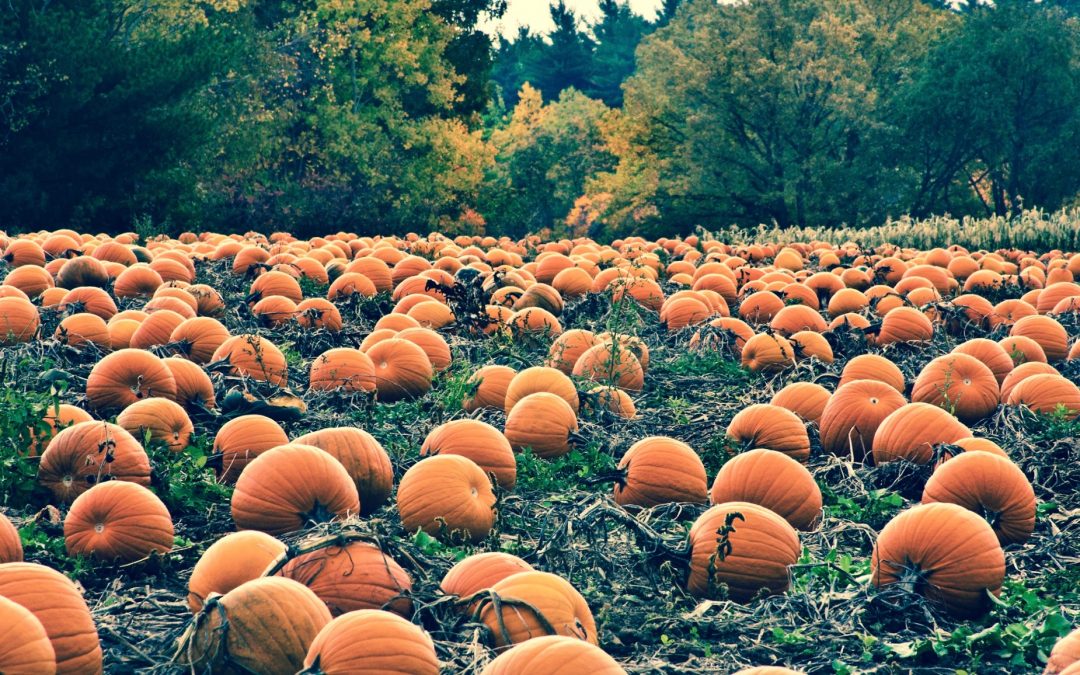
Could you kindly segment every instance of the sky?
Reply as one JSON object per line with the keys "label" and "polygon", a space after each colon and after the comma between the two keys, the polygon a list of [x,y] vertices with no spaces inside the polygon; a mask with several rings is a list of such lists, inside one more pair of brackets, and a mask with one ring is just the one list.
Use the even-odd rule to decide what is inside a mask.
{"label": "sky", "polygon": [[[519,26],[525,25],[537,33],[547,33],[553,26],[549,11],[549,0],[508,0],[508,11],[500,21],[484,26],[485,31],[492,34],[499,32],[508,36],[516,33]],[[565,0],[566,4],[580,17],[590,20],[599,16],[599,0]],[[628,0],[633,10],[651,19],[661,4],[661,0]]]}

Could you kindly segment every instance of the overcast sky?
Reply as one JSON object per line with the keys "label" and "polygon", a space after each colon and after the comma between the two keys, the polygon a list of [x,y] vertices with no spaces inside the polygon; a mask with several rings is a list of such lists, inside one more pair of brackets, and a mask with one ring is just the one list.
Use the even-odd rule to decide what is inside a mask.
{"label": "overcast sky", "polygon": [[[492,25],[484,26],[488,33],[500,32],[505,35],[515,34],[518,27],[524,25],[530,27],[535,33],[546,33],[553,27],[549,10],[549,0],[509,0],[508,9],[502,20]],[[599,0],[565,0],[568,7],[572,8],[579,17],[593,19],[599,15]],[[661,6],[661,0],[629,0],[630,6],[638,13],[650,18],[654,16],[657,8]]]}

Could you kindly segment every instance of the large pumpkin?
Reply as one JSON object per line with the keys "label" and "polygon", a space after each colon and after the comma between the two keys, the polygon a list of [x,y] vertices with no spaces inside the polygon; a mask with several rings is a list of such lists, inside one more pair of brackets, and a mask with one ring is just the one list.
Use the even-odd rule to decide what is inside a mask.
{"label": "large pumpkin", "polygon": [[759,371],[768,373],[782,370],[793,365],[795,360],[794,349],[790,342],[783,336],[766,333],[760,333],[746,340],[743,346],[741,354],[741,362],[743,366],[753,371]]}
{"label": "large pumpkin", "polygon": [[919,593],[957,615],[967,617],[983,614],[990,606],[986,591],[998,596],[1005,574],[1005,558],[997,537],[989,524],[978,515],[960,506],[947,503],[930,503],[916,506],[897,515],[884,528],[877,539],[871,561],[871,584],[880,588],[896,584],[911,592]]}
{"label": "large pumpkin", "polygon": [[413,342],[397,338],[391,338],[376,343],[366,352],[374,364],[375,388],[378,400],[384,402],[394,402],[399,400],[416,398],[430,390],[434,372],[431,362],[423,349]]}
{"label": "large pumpkin", "polygon": [[804,463],[810,456],[810,440],[804,422],[790,410],[769,404],[754,404],[737,413],[728,426],[726,431],[727,435],[748,449],[759,447],[780,451]]}
{"label": "large pumpkin", "polygon": [[230,366],[230,374],[268,382],[281,387],[287,386],[288,372],[286,358],[279,348],[267,339],[251,334],[244,334],[227,338],[214,352],[211,361],[227,361]]}
{"label": "large pumpkin", "polygon": [[924,313],[911,307],[896,307],[887,313],[883,318],[879,332],[875,340],[876,344],[883,346],[898,343],[919,343],[929,341],[933,336],[933,325]]}
{"label": "large pumpkin", "polygon": [[297,444],[290,444],[273,448],[259,455],[246,466],[237,481],[231,502],[232,515],[238,529],[254,529],[273,534],[282,534],[302,529],[311,523],[320,523],[358,513],[360,509],[359,497],[352,478],[341,464],[328,453],[318,448]]}
{"label": "large pumpkin", "polygon": [[189,446],[194,430],[191,420],[182,407],[171,400],[159,398],[151,398],[138,401],[125,408],[117,417],[117,423],[138,439],[144,438],[143,434],[148,433],[151,440],[160,442],[174,453],[179,453]]}
{"label": "large pumpkin", "polygon": [[609,655],[593,644],[571,637],[557,635],[537,637],[523,642],[500,655],[480,671],[480,675],[567,675],[625,675],[626,671]]}
{"label": "large pumpkin", "polygon": [[510,383],[518,372],[512,368],[501,365],[488,365],[480,368],[472,374],[467,383],[470,392],[462,404],[465,411],[470,413],[483,408],[493,408],[501,410],[505,409],[506,393]]}
{"label": "large pumpkin", "polygon": [[95,485],[75,499],[64,521],[65,544],[69,555],[91,555],[97,559],[124,563],[139,560],[155,552],[162,554],[172,550],[174,534],[173,522],[167,508],[150,490],[137,484],[124,481],[110,481]]}
{"label": "large pumpkin", "polygon": [[534,366],[518,372],[509,383],[506,392],[504,406],[504,410],[508,415],[517,402],[529,395],[536,393],[543,392],[554,394],[565,400],[577,415],[579,408],[579,397],[574,383],[567,375],[553,368],[541,366]]}
{"label": "large pumpkin", "polygon": [[196,317],[185,320],[176,327],[169,336],[169,342],[179,343],[182,353],[196,363],[203,364],[210,362],[215,352],[230,336],[228,329],[218,321],[209,317]]}
{"label": "large pumpkin", "polygon": [[329,391],[333,390],[349,392],[374,391],[376,387],[375,378],[375,367],[370,357],[360,350],[351,348],[335,348],[323,352],[312,361],[309,378],[309,389],[317,391]]}
{"label": "large pumpkin", "polygon": [[986,517],[1002,545],[1023,543],[1029,539],[1035,528],[1036,502],[1032,485],[1022,471],[1010,460],[985,451],[963,452],[939,466],[927,482],[922,495],[922,503],[944,502],[957,504]]}
{"label": "large pumpkin", "polygon": [[138,349],[121,349],[106,356],[95,364],[87,379],[86,386],[87,401],[92,408],[99,410],[122,409],[143,398],[160,397],[172,400],[176,398],[176,384],[171,372],[161,359],[149,352]]}
{"label": "large pumpkin", "polygon": [[350,675],[354,673],[368,673],[382,675],[439,675],[440,665],[432,639],[423,629],[392,613],[376,610],[356,610],[334,619],[321,630],[311,645],[303,663],[307,669],[328,675]]}
{"label": "large pumpkin", "polygon": [[362,609],[385,609],[407,616],[411,614],[412,602],[404,596],[412,589],[411,577],[393,559],[373,544],[361,541],[341,542],[298,555],[287,562],[276,574],[303,584],[315,592],[335,616]]}
{"label": "large pumpkin", "polygon": [[28,610],[39,620],[47,635],[55,655],[56,673],[63,675],[95,675],[103,672],[103,656],[96,628],[89,609],[78,587],[63,574],[40,564],[16,562],[0,564],[0,596],[18,604]]}
{"label": "large pumpkin", "polygon": [[760,505],[778,514],[799,530],[812,530],[822,516],[822,497],[820,489],[810,472],[799,462],[781,453],[765,449],[754,449],[739,455],[725,463],[716,476],[709,494],[710,501],[715,504],[730,502],[747,502]]}
{"label": "large pumpkin", "polygon": [[214,453],[221,454],[219,476],[224,482],[235,482],[249,462],[262,453],[277,446],[288,444],[289,440],[285,432],[277,422],[270,418],[260,415],[244,415],[233,419],[223,425],[216,434],[213,446]]}
{"label": "large pumpkin", "polygon": [[1067,419],[1074,419],[1080,412],[1080,389],[1072,382],[1059,374],[1037,374],[1021,380],[1010,392],[1007,404],[1011,406],[1025,406],[1033,411],[1043,413],[1054,413],[1061,410]]}
{"label": "large pumpkin", "polygon": [[1018,365],[1005,377],[1001,385],[1000,400],[1003,403],[1007,403],[1011,395],[1012,390],[1023,380],[1034,375],[1041,374],[1060,374],[1056,368],[1046,363],[1038,362],[1030,362]]}
{"label": "large pumpkin", "polygon": [[997,407],[999,396],[999,388],[993,372],[984,364],[972,356],[959,353],[952,353],[933,359],[924,367],[915,381],[912,391],[912,401],[929,403],[950,411],[963,422],[972,423],[992,414]]}
{"label": "large pumpkin", "polygon": [[187,603],[192,613],[198,613],[211,594],[225,594],[243,583],[262,576],[274,561],[286,552],[286,545],[268,534],[253,530],[245,530],[224,535],[205,550],[193,568],[189,579]]}
{"label": "large pumpkin", "polygon": [[145,486],[150,486],[150,464],[144,449],[132,435],[120,426],[104,422],[91,421],[76,424],[61,431],[51,440],[42,455],[38,470],[38,481],[51,491],[56,499],[67,504],[96,484],[110,480],[128,481]]}
{"label": "large pumpkin", "polygon": [[953,353],[960,353],[974,357],[990,369],[1000,386],[1015,367],[1012,360],[999,343],[985,338],[976,338],[963,343],[953,349]]}
{"label": "large pumpkin", "polygon": [[361,503],[361,516],[373,513],[389,499],[393,486],[393,467],[389,456],[381,444],[366,431],[353,427],[337,427],[315,431],[296,438],[293,442],[319,448],[327,452],[340,462],[354,480]]}
{"label": "large pumpkin", "polygon": [[882,420],[875,433],[872,446],[872,457],[876,465],[902,459],[919,464],[929,463],[933,458],[936,446],[950,443],[972,435],[969,429],[953,416],[940,408],[929,404],[916,402],[902,406]]}
{"label": "large pumpkin", "polygon": [[468,556],[453,566],[442,579],[440,587],[443,592],[465,598],[483,590],[487,590],[504,578],[523,571],[533,571],[533,567],[519,557],[504,552],[484,552]]}
{"label": "large pumpkin", "polygon": [[[503,648],[545,635],[562,635],[597,644],[598,638],[594,617],[584,598],[568,581],[554,574],[536,571],[527,571],[511,575],[494,584],[489,590],[490,597],[482,599],[478,609],[478,618],[490,630],[496,647]],[[496,596],[501,601],[498,609],[492,601]]]}
{"label": "large pumpkin", "polygon": [[211,672],[226,675],[244,675],[251,672],[266,675],[293,675],[301,669],[307,652],[319,631],[331,621],[331,615],[324,603],[309,589],[296,581],[279,577],[263,577],[244,583],[223,595],[210,598],[189,629],[181,648],[181,661],[197,672]]}
{"label": "large pumpkin", "polygon": [[615,485],[614,494],[616,502],[622,505],[635,505],[645,507],[674,502],[705,503],[707,499],[707,479],[704,465],[695,451],[686,444],[673,438],[655,436],[643,439],[633,444],[625,453],[618,465],[619,477]]}
{"label": "large pumpkin", "polygon": [[849,455],[860,460],[870,453],[875,432],[885,418],[906,403],[905,398],[887,383],[875,380],[852,380],[840,386],[826,404],[819,423],[821,446],[827,452],[840,455]]}
{"label": "large pumpkin", "polygon": [[26,608],[11,600],[0,596],[0,672],[24,675],[54,675],[56,671],[56,655],[47,633],[38,618]]}
{"label": "large pumpkin", "polygon": [[787,521],[767,508],[747,502],[725,502],[711,507],[695,521],[690,531],[691,563],[688,585],[689,592],[698,597],[714,599],[722,596],[721,585],[726,586],[728,598],[745,603],[760,593],[771,594],[784,593],[790,586],[789,567],[796,563],[802,551],[797,533]]}
{"label": "large pumpkin", "polygon": [[476,463],[464,456],[451,454],[439,454],[423,459],[408,470],[398,484],[397,507],[403,526],[410,532],[420,529],[431,535],[447,538],[460,538],[476,542],[488,536],[494,524],[496,500],[487,475]]}
{"label": "large pumpkin", "polygon": [[540,392],[527,395],[516,403],[507,415],[504,430],[504,434],[514,449],[520,451],[529,448],[536,455],[542,458],[551,458],[567,454],[571,447],[570,435],[577,432],[578,424],[575,412],[563,398],[549,392]]}
{"label": "large pumpkin", "polygon": [[426,438],[420,450],[421,456],[444,454],[464,456],[476,463],[487,474],[493,475],[497,484],[505,490],[512,490],[516,481],[516,461],[512,447],[502,432],[486,423],[471,419],[461,419],[448,422],[433,429]]}

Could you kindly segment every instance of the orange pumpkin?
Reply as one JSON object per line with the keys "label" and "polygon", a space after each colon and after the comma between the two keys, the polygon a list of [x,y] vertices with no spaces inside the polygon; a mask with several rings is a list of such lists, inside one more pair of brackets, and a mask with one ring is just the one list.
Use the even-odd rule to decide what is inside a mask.
{"label": "orange pumpkin", "polygon": [[108,327],[103,319],[96,315],[88,313],[78,313],[64,318],[57,327],[54,336],[60,343],[79,348],[91,343],[101,351],[109,351],[111,347],[111,340]]}
{"label": "orange pumpkin", "polygon": [[746,340],[743,346],[741,354],[741,364],[752,371],[759,371],[769,373],[785,369],[793,365],[795,360],[794,348],[785,337],[766,333],[760,333]]}
{"label": "orange pumpkin", "polygon": [[728,436],[748,449],[758,447],[770,449],[786,454],[799,461],[805,462],[809,458],[810,444],[806,426],[801,419],[789,410],[770,404],[756,404],[747,407],[735,415],[726,430]]}
{"label": "orange pumpkin", "polygon": [[914,383],[911,396],[912,402],[925,402],[948,410],[964,423],[974,423],[990,415],[996,410],[1000,395],[998,384],[993,372],[978,359],[963,353],[952,353],[932,359],[920,372]]}
{"label": "orange pumpkin", "polygon": [[278,347],[268,340],[257,335],[244,334],[227,338],[214,352],[211,361],[227,361],[231,367],[230,375],[248,377],[257,380],[265,381],[281,387],[287,386],[288,370],[286,359]]}
{"label": "orange pumpkin", "polygon": [[964,354],[973,357],[990,369],[1000,386],[1014,368],[1013,361],[1001,346],[1001,345],[991,340],[983,338],[975,338],[953,348],[953,353]]}
{"label": "orange pumpkin", "polygon": [[517,371],[507,366],[499,365],[488,365],[480,368],[472,374],[467,382],[470,393],[462,404],[465,411],[471,413],[484,408],[495,408],[504,411],[506,400],[506,392]]}
{"label": "orange pumpkin", "polygon": [[1010,337],[1016,337],[1020,336],[1029,338],[1040,346],[1047,359],[1051,363],[1064,360],[1068,356],[1069,346],[1069,337],[1064,327],[1056,320],[1047,316],[1028,316],[1020,319],[1014,323],[1009,332]]}
{"label": "orange pumpkin", "polygon": [[223,425],[215,436],[213,451],[221,455],[219,477],[223,482],[234,483],[248,463],[260,454],[274,447],[288,444],[289,439],[278,423],[267,417],[259,415],[244,415],[233,419]]}
{"label": "orange pumpkin", "polygon": [[312,642],[304,661],[305,667],[329,675],[347,675],[351,673],[377,673],[381,675],[439,675],[440,663],[431,637],[421,628],[394,614],[377,610],[356,610],[336,618],[324,627]]}
{"label": "orange pumpkin", "polygon": [[874,547],[871,562],[871,584],[879,588],[897,584],[910,591],[922,594],[958,616],[967,617],[980,615],[990,607],[987,591],[998,596],[1005,574],[1005,557],[994,531],[984,519],[963,507],[947,503],[930,503],[916,506],[901,513],[890,521],[881,532]]}
{"label": "orange pumpkin", "polygon": [[167,508],[150,490],[134,483],[123,481],[109,481],[95,485],[75,499],[64,521],[65,546],[70,555],[91,555],[97,559],[125,563],[145,558],[154,552],[164,554],[172,549],[174,534],[173,522]]}
{"label": "orange pumpkin", "polygon": [[556,671],[561,675],[626,675],[626,671],[610,656],[593,644],[571,637],[557,635],[532,638],[508,650],[494,659],[481,671],[479,675],[548,675]]}
{"label": "orange pumpkin", "polygon": [[1025,543],[1034,531],[1036,511],[1035,495],[1031,484],[1021,470],[1009,460],[989,452],[977,451],[963,453],[939,466],[927,482],[922,495],[922,503],[946,502],[960,505],[976,513],[985,515],[1002,545]]}
{"label": "orange pumpkin", "polygon": [[[526,571],[511,575],[494,584],[489,590],[490,596],[497,596],[502,602],[498,608],[487,598],[482,599],[477,613],[479,620],[487,626],[493,637],[494,644],[501,649],[549,634],[562,635],[597,644],[598,636],[594,619],[586,601],[570,583],[557,575],[536,571]],[[549,633],[548,626],[555,632]]]}
{"label": "orange pumpkin", "polygon": [[578,425],[576,413],[565,400],[554,394],[546,392],[540,392],[527,395],[516,403],[507,415],[503,434],[517,452],[528,448],[536,455],[542,458],[550,458],[564,455],[570,451],[570,435],[577,432]]}
{"label": "orange pumpkin", "polygon": [[502,489],[512,490],[516,481],[516,460],[509,442],[499,430],[481,421],[469,419],[462,419],[446,423],[435,428],[427,436],[420,450],[421,457],[443,454],[456,455],[466,457],[476,463],[485,473],[494,476],[495,481]]}
{"label": "orange pumpkin", "polygon": [[486,552],[470,555],[453,566],[443,578],[440,587],[444,593],[466,598],[480,591],[486,590],[510,575],[525,571],[533,571],[532,566],[517,556],[501,552]]}
{"label": "orange pumpkin", "polygon": [[569,377],[556,369],[542,366],[536,366],[517,372],[506,388],[504,410],[508,415],[518,402],[531,394],[544,392],[556,395],[566,401],[576,415],[579,410],[580,401],[575,385]]}
{"label": "orange pumpkin", "polygon": [[793,382],[776,393],[769,402],[772,404],[790,410],[807,422],[818,423],[831,395],[827,389],[815,383],[809,382]]}
{"label": "orange pumpkin", "polygon": [[122,409],[139,400],[152,397],[161,397],[172,400],[176,398],[176,383],[170,371],[160,358],[148,352],[137,349],[122,349],[106,356],[95,364],[87,379],[86,390],[87,400],[91,407],[98,410]]}
{"label": "orange pumpkin", "polygon": [[117,417],[117,424],[122,427],[138,439],[145,438],[144,434],[148,433],[151,440],[161,442],[174,453],[179,453],[189,446],[194,431],[194,427],[188,415],[180,405],[167,399],[153,398],[138,401],[125,408]]}
{"label": "orange pumpkin", "polygon": [[0,346],[10,346],[31,341],[36,335],[40,326],[40,319],[37,308],[29,301],[19,297],[9,296],[0,298]]}
{"label": "orange pumpkin", "polygon": [[389,456],[381,444],[367,432],[354,427],[339,427],[322,429],[296,438],[293,442],[319,448],[327,452],[342,464],[355,482],[361,504],[361,516],[373,513],[389,499],[393,486],[393,467]]}
{"label": "orange pumpkin", "polygon": [[809,471],[797,461],[781,453],[765,449],[755,449],[741,454],[725,463],[716,476],[709,494],[710,501],[715,504],[730,502],[749,502],[769,509],[789,522],[793,528],[811,531],[822,517],[822,497],[820,489]]}
{"label": "orange pumpkin", "polygon": [[19,562],[23,560],[24,554],[20,536],[13,523],[2,513],[0,513],[0,563]]}
{"label": "orange pumpkin", "polygon": [[396,337],[405,340],[412,342],[421,348],[428,358],[435,372],[442,372],[451,366],[452,357],[450,347],[442,336],[430,328],[417,327],[407,328],[397,333]]}
{"label": "orange pumpkin", "polygon": [[927,342],[933,338],[933,325],[925,314],[916,309],[909,307],[897,307],[885,314],[875,341],[877,345],[882,346],[898,343],[914,343]]}
{"label": "orange pumpkin", "polygon": [[312,361],[309,378],[309,389],[316,391],[339,391],[354,392],[375,390],[375,367],[370,357],[359,349],[345,348],[334,348],[324,352]]}
{"label": "orange pumpkin", "polygon": [[367,353],[374,365],[376,397],[382,402],[392,402],[419,397],[430,390],[434,372],[431,362],[422,348],[410,341],[397,338],[391,338],[377,343],[369,349]]}
{"label": "orange pumpkin", "polygon": [[56,655],[47,633],[38,618],[26,608],[7,598],[0,597],[0,656],[0,672],[27,675],[54,675],[56,671]]}
{"label": "orange pumpkin", "polygon": [[168,341],[172,343],[179,343],[182,353],[196,363],[203,364],[210,362],[215,352],[230,336],[229,330],[217,320],[209,317],[196,317],[185,320],[175,327],[169,336]]}
{"label": "orange pumpkin", "polygon": [[458,537],[475,542],[486,538],[494,525],[496,500],[491,488],[491,483],[484,471],[473,461],[461,455],[441,454],[424,458],[408,470],[398,484],[397,507],[403,526],[410,532],[420,529],[431,535],[451,539]]}
{"label": "orange pumpkin", "polygon": [[208,547],[193,567],[189,580],[187,602],[191,612],[197,614],[211,594],[225,594],[243,583],[262,576],[272,563],[287,551],[286,545],[268,534],[251,529],[225,535]]}
{"label": "orange pumpkin", "polygon": [[933,459],[935,446],[949,444],[957,440],[971,436],[970,430],[956,418],[940,408],[926,403],[914,402],[900,407],[882,420],[875,433],[872,446],[872,456],[876,465],[902,459],[919,464],[929,463]]}
{"label": "orange pumpkin", "polygon": [[1074,419],[1080,412],[1080,388],[1063,376],[1056,374],[1036,374],[1022,380],[1011,391],[1006,404],[1013,406],[1022,405],[1036,412],[1051,414],[1061,410],[1067,419]]}
{"label": "orange pumpkin", "polygon": [[362,609],[386,609],[408,617],[412,611],[412,602],[405,596],[412,588],[411,578],[397,563],[377,546],[363,541],[351,541],[324,547],[298,555],[290,560],[277,572],[278,576],[292,579],[311,589],[326,605],[334,617]]}
{"label": "orange pumpkin", "polygon": [[91,421],[78,423],[59,432],[48,444],[38,466],[38,482],[52,492],[55,498],[66,504],[98,483],[110,480],[128,481],[145,486],[150,486],[150,465],[145,451],[132,435],[120,426],[104,422]]}
{"label": "orange pumpkin", "polygon": [[655,436],[643,439],[635,443],[626,451],[618,465],[619,476],[614,489],[614,497],[618,504],[650,507],[667,503],[706,503],[707,481],[704,464],[695,451],[686,444],[673,438]]}
{"label": "orange pumpkin", "polygon": [[906,404],[904,397],[888,384],[875,380],[854,380],[841,385],[829,400],[823,411],[819,425],[822,448],[827,452],[840,455],[850,455],[860,460],[870,453],[877,428],[888,415]]}
{"label": "orange pumpkin", "polygon": [[1057,369],[1047,363],[1037,362],[1031,362],[1018,365],[1006,376],[1001,385],[1000,402],[1007,403],[1011,395],[1012,390],[1023,380],[1034,375],[1041,374],[1060,374]]}
{"label": "orange pumpkin", "polygon": [[886,383],[902,395],[906,387],[904,375],[893,362],[881,356],[872,354],[865,354],[850,359],[842,371],[838,387],[855,380],[876,380]]}
{"label": "orange pumpkin", "polygon": [[1075,664],[1080,661],[1080,627],[1061,638],[1054,646],[1049,656],[1043,675],[1054,675],[1063,674],[1070,668],[1075,669]]}
{"label": "orange pumpkin", "polygon": [[185,407],[194,409],[203,408],[215,408],[216,400],[213,384],[205,371],[197,363],[178,357],[169,357],[163,360],[173,377],[176,385],[176,402]]}

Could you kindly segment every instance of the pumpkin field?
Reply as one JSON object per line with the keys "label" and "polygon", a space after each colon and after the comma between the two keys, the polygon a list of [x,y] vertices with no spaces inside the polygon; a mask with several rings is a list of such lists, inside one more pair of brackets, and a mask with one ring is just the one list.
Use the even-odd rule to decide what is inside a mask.
{"label": "pumpkin field", "polygon": [[975,222],[960,229],[903,221],[884,230],[718,232],[655,240],[421,235],[395,236],[183,233],[176,237],[52,230],[0,237],[0,673],[327,673],[527,675],[878,673],[1080,673],[1080,253],[1032,248],[1075,236],[1075,228],[1023,232],[1005,244],[978,242]]}

